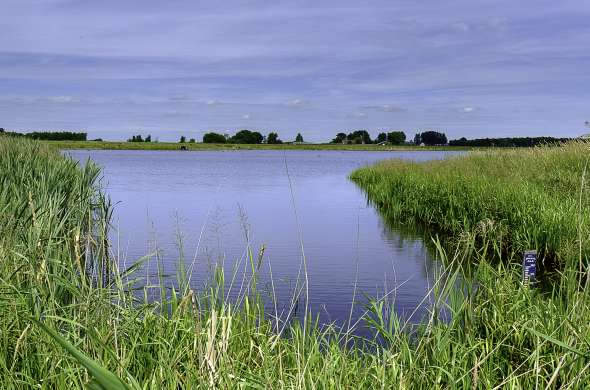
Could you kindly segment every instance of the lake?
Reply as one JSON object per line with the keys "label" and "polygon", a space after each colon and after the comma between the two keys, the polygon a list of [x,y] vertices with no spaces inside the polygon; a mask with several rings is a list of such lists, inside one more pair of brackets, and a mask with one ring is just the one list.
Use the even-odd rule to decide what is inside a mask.
{"label": "lake", "polygon": [[[376,210],[367,203],[365,195],[347,176],[355,169],[390,157],[422,161],[443,158],[456,153],[431,151],[401,152],[308,151],[156,151],[72,150],[65,153],[81,161],[91,159],[103,168],[103,184],[114,205],[112,240],[114,251],[122,267],[128,267],[139,258],[158,249],[165,272],[172,280],[180,260],[193,269],[192,286],[199,291],[210,280],[213,264],[224,266],[229,296],[235,298],[244,292],[244,279],[248,277],[250,266],[247,248],[251,248],[256,264],[263,246],[259,275],[259,288],[264,296],[277,298],[268,308],[285,318],[302,272],[303,255],[307,262],[311,310],[323,321],[345,325],[349,319],[354,296],[353,321],[365,310],[366,297],[387,297],[394,302],[395,311],[404,318],[419,322],[428,304],[428,291],[440,266],[425,246],[424,237],[388,227]],[[152,284],[157,282],[157,266],[154,258],[144,269]]]}

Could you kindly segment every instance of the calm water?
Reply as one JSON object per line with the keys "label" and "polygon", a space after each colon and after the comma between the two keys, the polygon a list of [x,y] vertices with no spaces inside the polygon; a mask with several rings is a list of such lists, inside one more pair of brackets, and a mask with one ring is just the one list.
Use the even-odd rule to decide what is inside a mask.
{"label": "calm water", "polygon": [[[367,203],[365,195],[347,176],[355,169],[389,157],[418,160],[440,159],[450,154],[441,152],[231,151],[176,152],[172,151],[67,151],[73,158],[83,161],[90,158],[103,167],[103,183],[115,206],[113,241],[121,263],[127,266],[157,248],[161,250],[165,273],[174,275],[180,258],[189,265],[194,263],[193,286],[200,289],[209,278],[212,264],[223,264],[227,274],[237,267],[238,271],[230,295],[238,295],[244,269],[250,268],[245,253],[249,243],[256,257],[264,244],[264,253],[260,274],[260,288],[269,296],[276,295],[278,312],[286,313],[302,263],[302,245],[308,264],[310,302],[312,309],[323,320],[343,324],[348,321],[356,279],[355,318],[364,310],[365,296],[382,296],[388,292],[395,301],[395,310],[406,318],[418,308],[413,320],[417,321],[424,312],[423,300],[438,266],[419,236],[405,234],[388,228],[376,210]],[[144,269],[155,280],[156,266],[153,262]],[[182,251],[178,238],[182,237]]]}

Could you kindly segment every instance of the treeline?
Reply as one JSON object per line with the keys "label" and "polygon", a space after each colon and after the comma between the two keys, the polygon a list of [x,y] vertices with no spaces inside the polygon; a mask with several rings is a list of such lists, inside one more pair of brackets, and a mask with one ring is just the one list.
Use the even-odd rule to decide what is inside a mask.
{"label": "treeline", "polygon": [[347,134],[343,132],[338,133],[334,139],[332,139],[331,143],[336,144],[369,144],[374,143],[378,144],[382,143],[401,144],[406,141],[406,136],[403,131],[383,132],[379,133],[376,139],[372,141],[370,134],[365,130],[357,130]]}
{"label": "treeline", "polygon": [[[347,134],[342,132],[338,133],[331,143],[336,144],[387,144],[398,145],[406,143],[406,134],[402,131],[382,132],[373,140],[367,130],[357,130]],[[437,131],[425,131],[416,134],[412,141],[408,142],[418,145],[422,145],[422,144],[430,146],[447,144],[447,138],[445,134]]]}
{"label": "treeline", "polygon": [[[259,131],[241,130],[232,136],[211,132],[204,134],[203,139],[203,143],[221,143],[244,144],[260,144],[264,143],[269,144],[282,144],[283,142],[279,137],[278,132],[270,132],[267,136],[263,136]],[[294,141],[296,143],[300,143],[304,142],[303,137],[299,132]]]}
{"label": "treeline", "polygon": [[25,133],[13,132],[6,131],[4,128],[0,128],[0,134],[21,137],[25,137],[34,139],[38,140],[61,141],[87,141],[87,133],[83,132],[59,131],[38,131]]}
{"label": "treeline", "polygon": [[467,139],[464,137],[456,140],[452,140],[448,143],[451,146],[488,147],[532,147],[540,145],[554,145],[563,143],[572,140],[571,138],[538,137],[518,137],[496,138]]}

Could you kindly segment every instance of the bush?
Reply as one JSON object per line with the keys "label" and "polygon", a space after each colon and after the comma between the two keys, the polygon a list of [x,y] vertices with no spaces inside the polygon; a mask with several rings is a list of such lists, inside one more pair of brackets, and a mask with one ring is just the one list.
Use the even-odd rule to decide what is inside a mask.
{"label": "bush", "polygon": [[447,144],[447,138],[445,134],[443,133],[438,132],[434,131],[425,131],[427,132],[422,132],[420,135],[421,143],[423,143],[430,146],[435,145],[443,145]]}
{"label": "bush", "polygon": [[267,144],[281,144],[282,142],[283,141],[278,138],[278,133],[274,132],[272,132],[268,134],[267,139]]}
{"label": "bush", "polygon": [[224,135],[212,132],[208,132],[210,133],[206,133],[203,137],[203,143],[226,143],[226,139]]}
{"label": "bush", "polygon": [[261,144],[264,138],[261,133],[248,130],[241,130],[229,139],[229,142],[233,143],[242,144]]}
{"label": "bush", "polygon": [[389,132],[387,135],[387,141],[391,143],[396,145],[403,144],[406,140],[406,136],[404,132],[402,131],[395,131],[393,132]]}

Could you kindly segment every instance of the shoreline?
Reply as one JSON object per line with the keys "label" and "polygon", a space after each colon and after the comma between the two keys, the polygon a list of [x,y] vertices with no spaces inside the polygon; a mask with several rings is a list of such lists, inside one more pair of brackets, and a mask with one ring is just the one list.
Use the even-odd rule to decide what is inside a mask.
{"label": "shoreline", "polygon": [[466,147],[438,146],[389,145],[378,145],[374,144],[356,145],[326,144],[218,144],[192,143],[164,142],[152,142],[148,143],[144,142],[104,141],[40,141],[43,143],[61,149],[115,150],[149,150],[180,151],[182,146],[186,147],[186,151],[223,151],[246,150],[301,150],[324,151],[366,151],[375,152],[408,151],[465,151],[474,150],[474,148]]}

